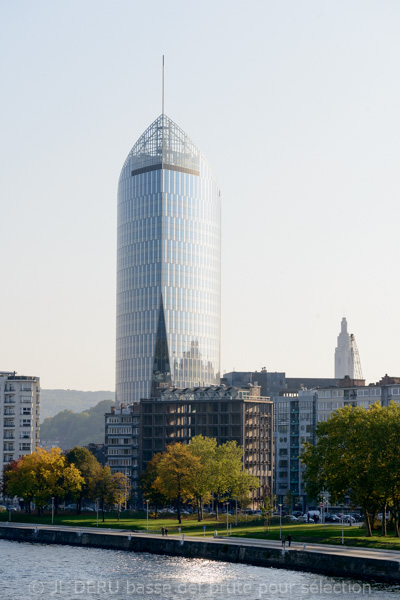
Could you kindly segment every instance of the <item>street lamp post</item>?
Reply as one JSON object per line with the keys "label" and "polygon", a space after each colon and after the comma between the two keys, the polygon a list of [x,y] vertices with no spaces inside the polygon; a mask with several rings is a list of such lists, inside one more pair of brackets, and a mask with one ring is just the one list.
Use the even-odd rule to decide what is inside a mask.
{"label": "street lamp post", "polygon": [[280,514],[280,539],[282,539],[282,504],[279,504]]}
{"label": "street lamp post", "polygon": [[147,508],[147,514],[146,518],[147,522],[147,530],[148,532],[149,524],[148,522],[149,518],[149,499],[146,500]]}
{"label": "street lamp post", "polygon": [[54,497],[52,497],[52,524],[54,524]]}
{"label": "street lamp post", "polygon": [[325,528],[326,516],[328,513],[329,515],[328,510],[329,510],[328,508],[329,502],[326,498],[324,502],[325,503],[324,510],[324,526]]}
{"label": "street lamp post", "polygon": [[228,514],[229,503],[226,503],[226,507],[227,521],[227,536],[229,536],[229,523],[228,519],[229,513]]}
{"label": "street lamp post", "polygon": [[342,506],[342,513],[341,517],[342,523],[342,545],[344,545],[344,503]]}

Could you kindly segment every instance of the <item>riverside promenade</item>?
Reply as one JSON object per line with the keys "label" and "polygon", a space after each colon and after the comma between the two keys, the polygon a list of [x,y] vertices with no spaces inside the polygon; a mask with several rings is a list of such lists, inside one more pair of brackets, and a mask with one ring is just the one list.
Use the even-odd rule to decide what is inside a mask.
{"label": "riverside promenade", "polygon": [[294,542],[283,550],[279,541],[229,537],[211,537],[191,536],[175,534],[164,536],[159,533],[141,531],[119,530],[96,527],[79,527],[39,525],[19,523],[1,523],[0,528],[0,538],[10,540],[25,542],[93,547],[167,555],[250,564],[258,566],[301,570],[316,573],[393,583],[400,583],[400,552],[396,551],[317,544],[309,544],[305,545]]}

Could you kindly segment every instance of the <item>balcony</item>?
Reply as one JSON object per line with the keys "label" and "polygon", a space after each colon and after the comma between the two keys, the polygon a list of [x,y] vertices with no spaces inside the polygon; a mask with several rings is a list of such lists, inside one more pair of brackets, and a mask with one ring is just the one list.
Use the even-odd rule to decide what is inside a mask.
{"label": "balcony", "polygon": [[16,400],[15,401],[15,397],[8,397],[10,398],[5,398],[4,403],[6,405],[14,405]]}

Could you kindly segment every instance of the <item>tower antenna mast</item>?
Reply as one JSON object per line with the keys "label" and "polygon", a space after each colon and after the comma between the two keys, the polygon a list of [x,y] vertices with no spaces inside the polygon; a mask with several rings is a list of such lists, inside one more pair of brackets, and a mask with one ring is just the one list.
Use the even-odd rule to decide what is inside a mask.
{"label": "tower antenna mast", "polygon": [[164,115],[164,111],[165,95],[165,77],[164,54],[162,57],[162,115]]}

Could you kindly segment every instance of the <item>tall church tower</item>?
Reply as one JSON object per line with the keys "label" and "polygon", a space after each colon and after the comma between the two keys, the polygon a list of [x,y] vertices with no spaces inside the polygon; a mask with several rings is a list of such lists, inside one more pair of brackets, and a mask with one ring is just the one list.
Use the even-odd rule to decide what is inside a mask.
{"label": "tall church tower", "polygon": [[349,375],[350,379],[354,379],[354,367],[351,346],[350,336],[347,330],[347,321],[345,317],[343,317],[341,323],[341,331],[338,336],[337,341],[337,346],[335,350],[335,378],[340,379],[344,378],[344,377]]}

